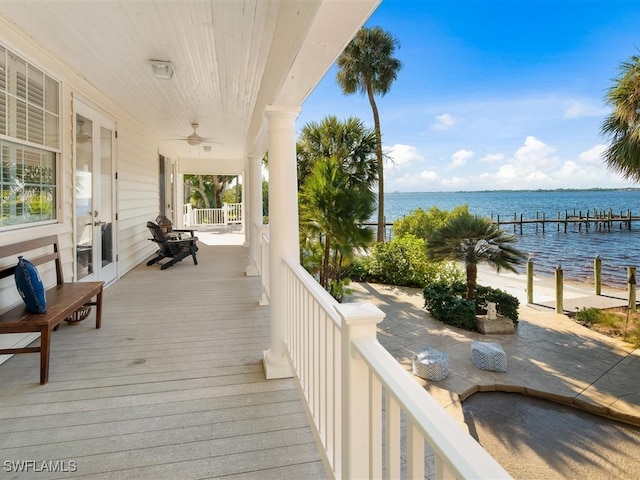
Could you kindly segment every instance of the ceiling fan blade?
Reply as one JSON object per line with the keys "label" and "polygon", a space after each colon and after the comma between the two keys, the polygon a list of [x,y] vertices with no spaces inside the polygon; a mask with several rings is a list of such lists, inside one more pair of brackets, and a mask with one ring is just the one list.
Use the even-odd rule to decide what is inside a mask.
{"label": "ceiling fan blade", "polygon": [[197,128],[199,128],[199,124],[194,122],[191,125],[193,131],[190,135],[186,136],[178,136],[171,139],[166,140],[179,140],[186,141],[189,145],[194,146],[199,145],[203,143],[219,143],[215,139],[206,137],[201,137],[197,132]]}

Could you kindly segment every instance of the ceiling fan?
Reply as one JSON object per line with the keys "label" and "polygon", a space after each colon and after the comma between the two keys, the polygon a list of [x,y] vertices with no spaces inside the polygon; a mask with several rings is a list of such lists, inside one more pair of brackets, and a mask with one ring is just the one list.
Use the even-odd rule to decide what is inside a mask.
{"label": "ceiling fan", "polygon": [[189,145],[196,146],[201,144],[204,142],[213,142],[215,139],[204,137],[202,137],[196,132],[200,125],[196,122],[192,122],[191,126],[194,132],[188,136],[179,138],[186,140]]}

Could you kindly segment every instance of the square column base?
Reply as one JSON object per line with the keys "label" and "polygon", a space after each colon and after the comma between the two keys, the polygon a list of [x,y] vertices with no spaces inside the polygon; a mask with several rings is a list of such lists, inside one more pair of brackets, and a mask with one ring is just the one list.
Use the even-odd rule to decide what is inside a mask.
{"label": "square column base", "polygon": [[263,362],[265,373],[267,379],[290,378],[293,377],[293,372],[289,363],[285,356],[279,356],[274,362],[274,356],[270,350],[268,350],[263,352]]}

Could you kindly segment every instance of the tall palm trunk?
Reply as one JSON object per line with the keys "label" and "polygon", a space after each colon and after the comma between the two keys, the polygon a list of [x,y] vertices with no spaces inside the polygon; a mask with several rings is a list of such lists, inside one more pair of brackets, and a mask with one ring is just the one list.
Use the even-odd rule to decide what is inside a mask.
{"label": "tall palm trunk", "polygon": [[323,267],[320,273],[320,283],[322,287],[326,289],[329,283],[328,281],[329,277],[329,271],[330,249],[330,240],[328,235],[325,235],[325,243],[324,250]]}
{"label": "tall palm trunk", "polygon": [[386,235],[384,208],[384,171],[381,132],[379,114],[374,97],[373,90],[370,86],[367,86],[367,92],[370,104],[372,109],[374,121],[374,127],[376,139],[376,152],[378,171],[378,209],[377,232],[377,242],[384,242]]}
{"label": "tall palm trunk", "polygon": [[466,274],[467,284],[466,282],[467,289],[466,298],[471,301],[474,297],[474,292],[476,287],[477,281],[477,264],[466,264]]}

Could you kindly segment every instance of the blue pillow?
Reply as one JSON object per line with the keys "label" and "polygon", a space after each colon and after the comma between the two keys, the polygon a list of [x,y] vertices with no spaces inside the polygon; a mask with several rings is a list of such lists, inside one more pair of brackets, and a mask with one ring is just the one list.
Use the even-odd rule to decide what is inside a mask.
{"label": "blue pillow", "polygon": [[15,280],[17,288],[28,310],[33,313],[46,313],[46,299],[44,286],[37,269],[31,262],[19,255],[19,261],[15,270]]}

